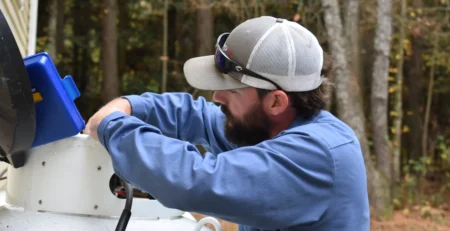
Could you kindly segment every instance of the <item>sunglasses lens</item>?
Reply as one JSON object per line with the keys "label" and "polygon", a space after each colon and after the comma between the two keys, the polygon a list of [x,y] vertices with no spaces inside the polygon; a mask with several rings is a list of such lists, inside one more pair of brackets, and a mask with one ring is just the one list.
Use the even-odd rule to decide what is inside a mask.
{"label": "sunglasses lens", "polygon": [[228,61],[226,57],[217,49],[215,55],[215,64],[217,69],[222,73],[227,74],[229,71],[227,67],[228,66],[227,63]]}
{"label": "sunglasses lens", "polygon": [[224,34],[219,37],[218,45],[222,48],[224,45],[228,37],[228,34]]}

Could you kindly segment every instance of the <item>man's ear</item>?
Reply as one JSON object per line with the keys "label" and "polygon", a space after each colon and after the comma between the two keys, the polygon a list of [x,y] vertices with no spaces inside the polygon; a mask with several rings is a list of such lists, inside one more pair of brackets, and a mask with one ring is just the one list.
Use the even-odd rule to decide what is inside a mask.
{"label": "man's ear", "polygon": [[285,112],[289,105],[289,98],[287,94],[283,91],[279,90],[275,90],[266,95],[263,100],[264,110],[271,115],[275,116]]}

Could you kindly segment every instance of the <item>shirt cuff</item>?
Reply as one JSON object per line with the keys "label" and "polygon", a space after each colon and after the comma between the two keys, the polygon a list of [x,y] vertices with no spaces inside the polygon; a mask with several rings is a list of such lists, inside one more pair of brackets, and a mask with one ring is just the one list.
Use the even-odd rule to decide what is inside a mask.
{"label": "shirt cuff", "polygon": [[141,119],[142,118],[144,118],[146,114],[145,107],[145,102],[142,98],[142,96],[136,95],[129,95],[125,96],[122,96],[120,97],[128,100],[131,106],[131,115]]}
{"label": "shirt cuff", "polygon": [[107,126],[111,121],[129,116],[129,115],[120,111],[116,111],[112,113],[103,118],[99,125],[97,129],[97,132],[100,143],[105,147],[107,147],[106,141],[105,138],[105,134]]}

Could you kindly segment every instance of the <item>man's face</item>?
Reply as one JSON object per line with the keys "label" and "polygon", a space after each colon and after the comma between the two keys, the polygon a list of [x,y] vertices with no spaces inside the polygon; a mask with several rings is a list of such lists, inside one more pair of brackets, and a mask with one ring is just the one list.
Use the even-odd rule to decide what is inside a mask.
{"label": "man's face", "polygon": [[214,94],[214,100],[221,103],[221,109],[226,116],[225,127],[225,135],[229,141],[239,146],[243,146],[254,145],[270,138],[270,121],[263,109],[262,103],[258,96],[256,89],[252,88],[242,88],[244,89],[221,91],[216,91]]}

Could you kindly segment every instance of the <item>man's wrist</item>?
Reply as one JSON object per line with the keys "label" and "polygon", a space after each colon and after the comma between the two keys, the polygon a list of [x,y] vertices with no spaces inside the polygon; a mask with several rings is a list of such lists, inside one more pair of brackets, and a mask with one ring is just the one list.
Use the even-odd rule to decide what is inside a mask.
{"label": "man's wrist", "polygon": [[125,98],[121,98],[123,97],[115,99],[115,102],[116,100],[115,106],[121,110],[124,113],[128,115],[130,115],[132,114],[132,110],[131,103]]}
{"label": "man's wrist", "polygon": [[127,114],[123,112],[119,111],[114,111],[116,112],[113,112],[108,115],[101,120],[97,128],[97,133],[99,141],[104,145],[106,145],[105,136],[105,131],[107,127],[110,122],[115,120],[120,119],[127,116]]}
{"label": "man's wrist", "polygon": [[146,114],[145,107],[145,103],[141,96],[137,95],[127,95],[125,96],[121,96],[121,99],[126,100],[129,106],[130,112],[129,116],[130,115],[134,116],[141,119],[142,118],[144,118]]}

